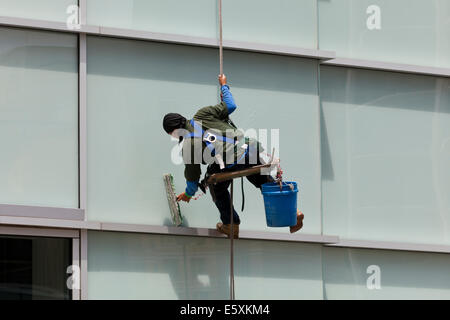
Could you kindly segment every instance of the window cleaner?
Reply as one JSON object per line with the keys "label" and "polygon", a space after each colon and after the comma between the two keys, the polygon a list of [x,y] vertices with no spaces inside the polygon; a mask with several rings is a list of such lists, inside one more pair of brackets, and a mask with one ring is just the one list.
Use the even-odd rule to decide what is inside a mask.
{"label": "window cleaner", "polygon": [[[219,173],[224,174],[240,171],[265,164],[259,155],[264,150],[261,144],[255,139],[245,137],[241,131],[236,127],[229,117],[237,108],[225,75],[219,75],[222,102],[217,105],[202,108],[194,115],[193,119],[188,120],[182,115],[175,113],[166,114],[163,120],[163,127],[166,132],[177,139],[182,143],[183,160],[185,164],[186,189],[176,197],[177,202],[182,201],[189,203],[200,187],[204,192],[209,177]],[[230,194],[228,189],[232,180],[228,179],[208,185],[214,202],[220,213],[220,220],[215,227],[218,231],[231,237],[238,238],[239,233],[240,217],[230,203]],[[277,182],[271,175],[257,172],[245,177],[255,186],[261,189],[264,184]],[[298,210],[295,224],[290,226],[291,233],[296,232],[303,227],[303,214]],[[180,221],[173,199],[169,201],[173,219],[177,226]],[[208,164],[204,179],[200,183],[201,173],[201,164]],[[263,193],[265,201],[274,200],[272,191],[268,193]],[[281,170],[278,170],[277,180],[280,186],[281,193]],[[170,180],[165,178],[166,188],[170,191]],[[234,227],[231,233],[232,219]]]}

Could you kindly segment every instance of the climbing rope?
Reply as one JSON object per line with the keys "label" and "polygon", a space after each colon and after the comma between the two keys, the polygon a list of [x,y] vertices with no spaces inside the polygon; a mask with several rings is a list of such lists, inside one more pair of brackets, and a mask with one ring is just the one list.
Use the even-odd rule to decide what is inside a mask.
{"label": "climbing rope", "polygon": [[[230,300],[235,300],[234,275],[234,244],[233,242],[234,236],[233,205],[233,180],[231,180],[231,195],[230,199],[231,207],[230,213],[231,217],[230,243]],[[219,29],[219,69],[220,75],[223,75],[223,39],[222,16],[222,0],[218,0]]]}
{"label": "climbing rope", "polygon": [[223,73],[223,43],[222,36],[223,38],[222,27],[222,0],[218,0],[219,20],[219,65],[220,75],[224,74]]}
{"label": "climbing rope", "polygon": [[234,276],[234,242],[233,244],[234,236],[234,221],[233,194],[233,178],[231,181],[231,186],[230,205],[231,209],[230,210],[231,221],[230,240],[230,300],[235,300]]}

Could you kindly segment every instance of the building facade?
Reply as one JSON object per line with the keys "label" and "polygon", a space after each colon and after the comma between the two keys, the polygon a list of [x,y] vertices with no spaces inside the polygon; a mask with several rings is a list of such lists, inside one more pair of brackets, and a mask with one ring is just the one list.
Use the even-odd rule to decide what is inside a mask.
{"label": "building facade", "polygon": [[[162,129],[162,118],[166,112],[178,112],[190,118],[198,108],[219,103],[218,7],[217,0],[0,0],[0,299],[229,299],[230,241],[213,230],[220,217],[208,194],[180,207],[185,220],[182,227],[172,227],[162,176],[169,172],[174,175],[176,191],[184,191],[183,166],[172,161],[175,144]],[[246,208],[241,214],[241,238],[234,243],[235,287],[236,299],[450,299],[450,0],[223,0],[224,71],[238,106],[232,118],[239,128],[265,130],[279,133],[278,150],[285,179],[299,182],[298,206],[305,213],[304,228],[292,236],[287,229],[267,228],[263,200],[260,191],[245,183]],[[235,205],[240,207],[240,192],[235,193]]]}

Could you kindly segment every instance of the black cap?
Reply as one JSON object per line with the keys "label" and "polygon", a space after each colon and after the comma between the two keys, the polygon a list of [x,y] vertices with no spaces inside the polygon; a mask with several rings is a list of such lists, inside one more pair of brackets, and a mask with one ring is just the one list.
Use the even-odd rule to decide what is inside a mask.
{"label": "black cap", "polygon": [[163,127],[166,132],[170,134],[170,133],[176,129],[183,128],[185,127],[186,122],[186,118],[181,115],[177,113],[169,113],[164,116],[163,123]]}

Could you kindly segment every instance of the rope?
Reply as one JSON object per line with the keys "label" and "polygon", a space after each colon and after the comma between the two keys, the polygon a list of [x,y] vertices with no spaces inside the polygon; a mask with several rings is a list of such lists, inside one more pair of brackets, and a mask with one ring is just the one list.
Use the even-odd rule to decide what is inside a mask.
{"label": "rope", "polygon": [[233,211],[234,213],[233,206],[233,178],[231,181],[231,191],[230,200],[231,208],[230,212],[231,218],[231,222],[230,243],[230,300],[235,300],[234,276],[234,245],[233,241],[234,237],[234,218]]}
{"label": "rope", "polygon": [[222,0],[218,0],[219,20],[219,63],[220,75],[224,74],[223,73],[223,40],[222,23]]}
{"label": "rope", "polygon": [[[235,300],[234,275],[234,244],[233,240],[234,238],[233,203],[233,178],[231,181],[231,190],[230,203],[231,211],[230,209],[231,221],[230,244],[230,300]],[[219,67],[220,75],[223,75],[223,39],[222,16],[222,0],[218,0],[219,29]]]}
{"label": "rope", "polygon": [[245,201],[244,186],[244,181],[242,176],[241,178],[241,187],[242,201],[241,212],[243,212],[244,208]]}

